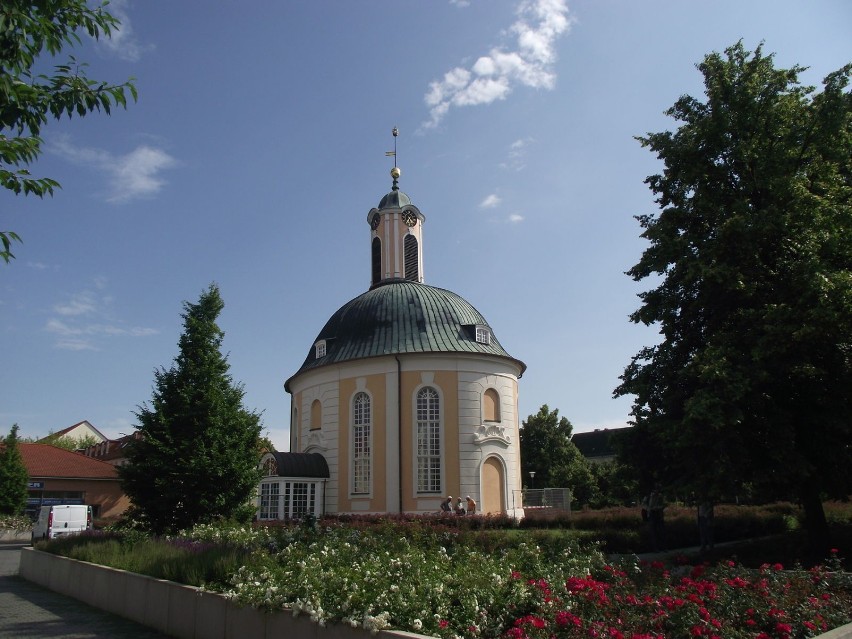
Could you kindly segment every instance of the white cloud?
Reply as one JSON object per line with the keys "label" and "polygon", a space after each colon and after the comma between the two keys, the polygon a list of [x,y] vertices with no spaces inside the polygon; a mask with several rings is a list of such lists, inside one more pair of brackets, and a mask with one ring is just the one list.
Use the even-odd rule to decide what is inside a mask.
{"label": "white cloud", "polygon": [[134,62],[140,59],[143,52],[153,49],[153,46],[141,44],[135,35],[129,15],[129,0],[112,0],[106,10],[120,22],[119,26],[111,31],[110,37],[103,37],[99,40],[103,46],[124,60]]}
{"label": "white cloud", "polygon": [[445,73],[443,79],[430,83],[428,93],[423,97],[429,109],[430,119],[421,126],[434,129],[452,107],[479,105],[505,99],[517,85],[548,89],[554,88],[556,77],[551,68],[556,59],[555,41],[568,30],[571,24],[566,0],[523,0],[517,8],[518,20],[511,26],[510,33],[515,34],[517,39],[512,50],[497,47],[492,49],[488,55],[480,56],[469,70],[457,67]]}
{"label": "white cloud", "polygon": [[497,206],[501,203],[501,199],[498,195],[494,194],[489,194],[479,205],[479,207],[484,209],[493,208]]}
{"label": "white cloud", "polygon": [[60,303],[54,306],[54,311],[60,315],[65,316],[75,316],[89,314],[95,311],[95,300],[92,293],[86,291],[72,295],[71,299],[66,302]]}
{"label": "white cloud", "polygon": [[510,145],[506,160],[498,165],[505,169],[519,171],[525,168],[526,162],[527,149],[530,144],[534,142],[534,138],[526,138],[517,140]]}
{"label": "white cloud", "polygon": [[508,222],[513,224],[522,222],[525,219],[523,215],[517,214],[511,214],[508,218]]}
{"label": "white cloud", "polygon": [[[119,337],[128,337],[132,338],[152,336],[158,333],[157,329],[135,326],[127,327],[112,317],[112,297],[86,290],[71,295],[69,299],[54,305],[53,310],[59,317],[48,318],[44,328],[45,331],[56,336],[55,347],[64,350],[98,350],[105,339]],[[107,279],[99,276],[94,282],[96,288],[101,291],[106,287]]]}
{"label": "white cloud", "polygon": [[116,158],[117,162],[111,169],[112,194],[107,200],[113,202],[125,202],[135,198],[156,194],[166,184],[165,180],[159,177],[160,171],[173,167],[177,162],[164,151],[146,146],[141,146],[127,155]]}
{"label": "white cloud", "polygon": [[177,165],[177,161],[163,150],[146,145],[142,145],[125,155],[115,155],[103,149],[74,147],[66,136],[60,136],[51,141],[50,149],[68,160],[72,162],[91,166],[107,174],[110,186],[105,195],[106,201],[113,203],[125,203],[134,199],[152,196],[159,192],[166,183],[165,179],[161,177],[161,172]]}
{"label": "white cloud", "polygon": [[60,339],[55,344],[56,348],[63,350],[79,351],[88,350],[96,351],[99,350],[91,341],[83,339]]}

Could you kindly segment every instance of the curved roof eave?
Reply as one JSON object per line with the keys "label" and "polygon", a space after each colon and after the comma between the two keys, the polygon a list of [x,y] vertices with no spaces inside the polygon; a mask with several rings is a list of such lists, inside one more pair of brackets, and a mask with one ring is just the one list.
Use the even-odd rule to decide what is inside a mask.
{"label": "curved roof eave", "polygon": [[329,362],[324,364],[320,364],[309,368],[303,368],[289,377],[284,384],[284,388],[286,392],[291,393],[290,385],[292,381],[304,374],[326,368],[330,366],[345,364],[384,357],[395,357],[399,356],[422,355],[465,355],[473,357],[480,357],[495,358],[507,361],[517,366],[519,370],[518,379],[521,379],[527,368],[524,362],[513,357],[488,353],[469,351],[428,351],[420,350],[418,351],[410,351],[389,353],[385,353],[350,359],[340,362]]}

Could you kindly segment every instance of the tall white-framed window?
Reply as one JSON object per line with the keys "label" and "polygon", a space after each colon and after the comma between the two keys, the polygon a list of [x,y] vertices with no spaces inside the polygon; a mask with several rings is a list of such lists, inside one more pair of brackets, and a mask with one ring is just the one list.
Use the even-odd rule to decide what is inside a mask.
{"label": "tall white-framed window", "polygon": [[368,494],[371,490],[371,432],[372,428],[371,403],[369,395],[364,392],[359,392],[354,396],[352,410],[353,420],[352,455],[353,479],[352,492],[356,494]]}
{"label": "tall white-framed window", "polygon": [[278,481],[274,482],[265,482],[261,484],[260,506],[259,519],[264,520],[275,519],[279,519],[279,499],[280,495],[279,491],[280,485]]}
{"label": "tall white-framed window", "polygon": [[441,493],[441,423],[440,400],[438,392],[434,388],[426,386],[418,391],[416,397],[416,433],[417,493]]}
{"label": "tall white-framed window", "polygon": [[327,351],[326,346],[326,340],[320,340],[315,345],[315,359],[319,359],[325,356]]}

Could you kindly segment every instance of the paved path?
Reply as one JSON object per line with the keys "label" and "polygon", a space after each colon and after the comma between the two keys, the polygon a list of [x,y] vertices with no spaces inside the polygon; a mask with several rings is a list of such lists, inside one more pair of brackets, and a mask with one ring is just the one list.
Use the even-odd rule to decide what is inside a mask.
{"label": "paved path", "polygon": [[0,548],[0,639],[165,639],[167,636],[125,619],[103,612],[73,599],[42,588],[17,576],[19,568],[21,544],[1,543]]}

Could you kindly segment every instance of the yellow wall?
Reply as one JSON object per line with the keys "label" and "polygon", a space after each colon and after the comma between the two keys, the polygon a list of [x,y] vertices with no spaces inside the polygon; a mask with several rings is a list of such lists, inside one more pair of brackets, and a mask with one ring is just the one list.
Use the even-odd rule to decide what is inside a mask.
{"label": "yellow wall", "polygon": [[[434,381],[430,384],[423,384],[421,371],[403,372],[402,381],[402,447],[403,453],[401,482],[403,499],[403,509],[407,511],[419,510],[417,501],[413,494],[415,444],[414,443],[415,418],[414,393],[417,388],[424,385],[432,385],[440,391],[441,403],[441,413],[443,421],[444,482],[446,494],[458,495],[460,491],[459,462],[458,391],[458,374],[453,371],[438,371],[434,373]],[[438,498],[444,495],[433,495]]]}
{"label": "yellow wall", "polygon": [[372,465],[371,469],[372,489],[372,497],[350,497],[350,462],[351,416],[352,400],[358,388],[356,378],[343,379],[340,383],[338,476],[339,494],[339,511],[353,511],[352,502],[369,502],[365,510],[371,512],[387,510],[387,475],[386,471],[387,439],[386,429],[381,427],[386,423],[386,375],[377,374],[366,377],[365,391],[371,396],[372,426]]}

